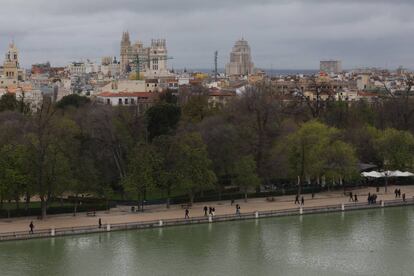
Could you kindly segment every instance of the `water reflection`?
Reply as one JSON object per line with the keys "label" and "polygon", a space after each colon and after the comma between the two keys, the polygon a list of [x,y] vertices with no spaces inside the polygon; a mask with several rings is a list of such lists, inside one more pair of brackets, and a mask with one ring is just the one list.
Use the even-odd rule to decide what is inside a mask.
{"label": "water reflection", "polygon": [[414,213],[412,207],[387,209],[313,215],[212,224],[207,224],[99,234],[17,242],[0,243],[0,261],[1,275],[195,275],[355,275],[399,275],[414,270],[414,263],[410,260],[414,253]]}

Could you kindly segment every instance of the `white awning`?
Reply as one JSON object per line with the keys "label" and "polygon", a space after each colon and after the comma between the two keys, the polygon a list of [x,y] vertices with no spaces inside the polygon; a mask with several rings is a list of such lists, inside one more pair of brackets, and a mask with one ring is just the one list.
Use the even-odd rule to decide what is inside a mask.
{"label": "white awning", "polygon": [[409,172],[408,171],[404,172],[398,170],[396,171],[391,171],[379,172],[375,171],[367,172],[363,172],[361,175],[364,177],[376,178],[393,177],[413,177],[414,175],[413,173]]}
{"label": "white awning", "polygon": [[414,176],[414,174],[410,172],[402,172],[397,170],[397,171],[392,172],[392,175],[390,176],[397,177],[410,177]]}
{"label": "white awning", "polygon": [[362,175],[364,177],[379,178],[384,177],[384,174],[376,171],[373,171],[369,172],[363,172]]}

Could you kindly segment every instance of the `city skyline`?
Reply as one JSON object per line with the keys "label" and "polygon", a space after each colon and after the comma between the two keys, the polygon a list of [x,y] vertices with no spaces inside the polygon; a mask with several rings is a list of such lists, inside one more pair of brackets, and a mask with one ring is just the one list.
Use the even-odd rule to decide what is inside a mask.
{"label": "city skyline", "polygon": [[[219,67],[223,68],[228,61],[230,52],[234,42],[243,36],[251,46],[253,60],[258,68],[289,69],[318,69],[320,60],[341,59],[345,69],[360,67],[372,67],[395,68],[402,65],[408,68],[414,68],[414,58],[411,53],[411,34],[414,30],[414,20],[410,18],[410,9],[414,4],[409,1],[398,0],[391,3],[384,1],[327,1],[321,0],[299,1],[228,1],[224,3],[216,1],[182,1],[171,3],[167,1],[157,1],[153,2],[124,0],[115,2],[109,1],[75,1],[60,3],[48,0],[35,0],[28,3],[21,0],[4,0],[0,13],[0,52],[5,52],[10,41],[15,41],[21,53],[22,67],[29,68],[31,64],[48,61],[57,66],[67,65],[71,61],[91,59],[98,60],[103,56],[119,56],[119,41],[122,31],[129,31],[134,37],[145,42],[160,37],[167,39],[169,53],[175,59],[168,63],[175,68],[213,68],[214,51],[219,50]],[[12,16],[18,13],[19,17]]]}

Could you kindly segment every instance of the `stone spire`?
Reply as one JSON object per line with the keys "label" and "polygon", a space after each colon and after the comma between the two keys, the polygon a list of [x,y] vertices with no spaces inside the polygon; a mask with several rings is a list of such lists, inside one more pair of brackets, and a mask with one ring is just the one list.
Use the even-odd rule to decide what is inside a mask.
{"label": "stone spire", "polygon": [[129,32],[127,31],[125,32],[123,32],[121,44],[129,44],[131,43],[130,40]]}

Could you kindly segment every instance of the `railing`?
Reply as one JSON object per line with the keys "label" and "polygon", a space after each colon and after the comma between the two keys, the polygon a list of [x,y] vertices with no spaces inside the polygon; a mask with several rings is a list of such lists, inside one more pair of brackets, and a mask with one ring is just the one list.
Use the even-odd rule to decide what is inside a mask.
{"label": "railing", "polygon": [[0,233],[0,241],[15,240],[50,237],[70,235],[81,234],[106,232],[124,230],[141,229],[194,224],[242,220],[271,217],[288,216],[310,214],[345,211],[377,208],[410,205],[414,205],[414,198],[404,200],[400,199],[384,201],[378,201],[374,204],[369,204],[364,202],[356,203],[351,203],[311,207],[305,207],[301,206],[289,209],[251,212],[236,214],[231,214],[211,216],[193,217],[189,219],[171,219],[147,221],[127,223],[108,224],[104,224],[100,227],[97,225],[74,227],[55,228],[49,229],[35,230],[32,234],[28,231],[20,231],[4,233]]}

